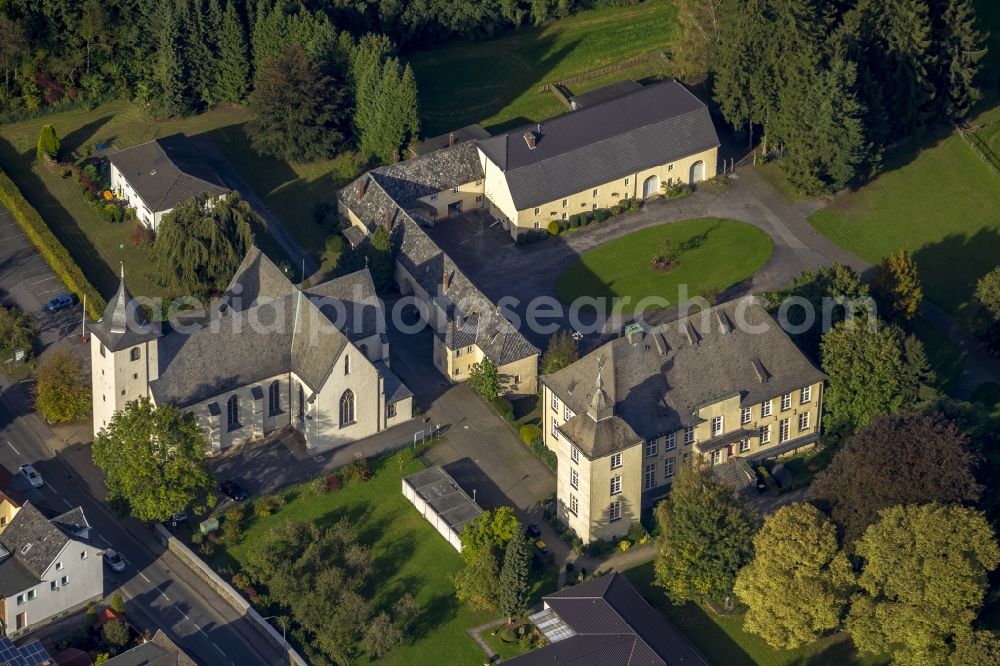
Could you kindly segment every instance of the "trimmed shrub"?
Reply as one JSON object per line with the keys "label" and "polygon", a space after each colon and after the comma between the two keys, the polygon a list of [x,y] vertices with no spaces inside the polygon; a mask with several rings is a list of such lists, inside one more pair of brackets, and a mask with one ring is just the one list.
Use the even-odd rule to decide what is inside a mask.
{"label": "trimmed shrub", "polygon": [[523,443],[529,446],[535,442],[542,440],[542,429],[538,426],[534,424],[525,424],[520,427],[519,432],[520,437]]}
{"label": "trimmed shrub", "polygon": [[95,320],[101,317],[106,304],[100,294],[88,280],[66,249],[53,234],[37,212],[24,197],[10,178],[0,170],[0,202],[11,214],[18,223],[24,233],[47,262],[53,271],[65,284],[68,290],[75,294],[82,300],[86,297],[88,315]]}
{"label": "trimmed shrub", "polygon": [[52,124],[47,124],[42,127],[37,144],[36,157],[41,160],[46,157],[52,160],[57,160],[60,147],[60,141]]}
{"label": "trimmed shrub", "polygon": [[643,204],[643,200],[636,198],[632,198],[627,201],[628,209],[630,211],[636,211],[642,208]]}
{"label": "trimmed shrub", "polygon": [[553,220],[549,222],[547,227],[548,233],[552,235],[558,235],[562,230],[561,226],[557,220]]}
{"label": "trimmed shrub", "polygon": [[363,482],[369,480],[372,475],[367,458],[363,457],[357,457],[354,461],[344,468],[344,474],[347,480]]}
{"label": "trimmed shrub", "polygon": [[610,208],[610,212],[612,216],[618,216],[623,212],[623,208],[620,204],[616,204]]}
{"label": "trimmed shrub", "polygon": [[319,477],[314,479],[310,484],[310,492],[314,495],[322,495],[329,491],[330,487],[326,477]]}
{"label": "trimmed shrub", "polygon": [[328,237],[325,242],[325,251],[329,254],[340,254],[344,248],[344,238],[339,232]]}
{"label": "trimmed shrub", "polygon": [[570,228],[577,228],[581,225],[580,215],[576,214],[569,217],[569,224]]}
{"label": "trimmed shrub", "polygon": [[593,213],[595,221],[599,223],[604,221],[611,217],[611,213],[606,209],[600,208],[602,209],[598,209]]}

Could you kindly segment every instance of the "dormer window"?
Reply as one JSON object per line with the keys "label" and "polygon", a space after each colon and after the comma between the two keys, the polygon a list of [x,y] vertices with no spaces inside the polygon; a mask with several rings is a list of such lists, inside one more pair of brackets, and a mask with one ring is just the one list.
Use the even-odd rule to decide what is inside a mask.
{"label": "dormer window", "polygon": [[712,420],[712,437],[720,436],[723,432],[723,416],[715,416]]}

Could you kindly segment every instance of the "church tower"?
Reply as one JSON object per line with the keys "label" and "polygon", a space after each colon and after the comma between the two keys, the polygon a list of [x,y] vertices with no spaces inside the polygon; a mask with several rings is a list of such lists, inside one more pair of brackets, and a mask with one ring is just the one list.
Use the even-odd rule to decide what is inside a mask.
{"label": "church tower", "polygon": [[157,340],[160,335],[159,326],[150,322],[137,301],[126,288],[123,266],[119,287],[114,296],[108,303],[100,320],[89,323],[92,376],[93,419],[95,436],[108,425],[114,412],[124,408],[127,403],[149,395],[149,382],[159,377]]}

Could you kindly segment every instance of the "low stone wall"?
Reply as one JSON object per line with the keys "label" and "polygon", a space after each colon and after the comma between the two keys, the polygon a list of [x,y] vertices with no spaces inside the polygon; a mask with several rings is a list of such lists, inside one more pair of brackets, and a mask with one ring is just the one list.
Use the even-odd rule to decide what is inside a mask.
{"label": "low stone wall", "polygon": [[277,648],[287,653],[290,664],[297,666],[309,666],[304,658],[286,642],[278,631],[261,616],[242,595],[224,580],[187,546],[173,536],[162,524],[156,523],[155,528],[158,539],[194,573],[207,583],[217,592],[238,612],[248,617],[255,628]]}

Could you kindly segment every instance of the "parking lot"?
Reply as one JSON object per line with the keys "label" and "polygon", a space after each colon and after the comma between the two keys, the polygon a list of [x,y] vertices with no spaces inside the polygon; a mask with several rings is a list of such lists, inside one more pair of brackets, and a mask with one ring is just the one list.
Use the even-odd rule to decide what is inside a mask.
{"label": "parking lot", "polygon": [[[70,336],[78,336],[82,321],[82,304],[77,303],[72,307],[53,313],[45,311],[44,306],[50,299],[67,292],[65,285],[52,271],[8,212],[0,208],[0,304],[7,306],[16,305],[26,312],[35,314],[38,325],[38,344],[35,351],[39,354],[54,344]],[[77,344],[82,356],[89,369],[89,355],[83,353],[83,345]]]}

